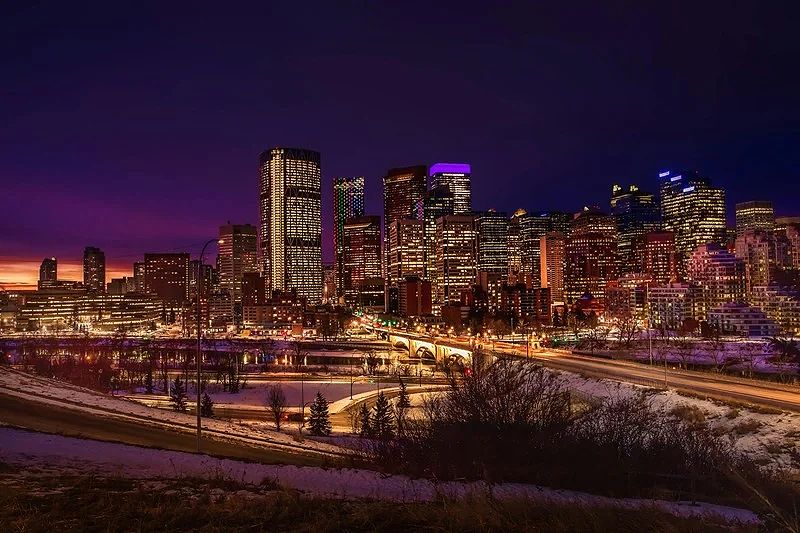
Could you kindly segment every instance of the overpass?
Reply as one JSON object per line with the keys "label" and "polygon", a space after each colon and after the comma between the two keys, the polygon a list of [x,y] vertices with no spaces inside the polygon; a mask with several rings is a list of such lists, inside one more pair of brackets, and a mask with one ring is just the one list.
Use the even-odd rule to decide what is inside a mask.
{"label": "overpass", "polygon": [[461,359],[467,364],[472,364],[472,349],[464,344],[442,338],[434,338],[410,332],[400,331],[384,328],[375,327],[374,331],[385,337],[394,349],[406,349],[409,353],[409,357],[423,359],[435,359],[438,363],[449,358]]}

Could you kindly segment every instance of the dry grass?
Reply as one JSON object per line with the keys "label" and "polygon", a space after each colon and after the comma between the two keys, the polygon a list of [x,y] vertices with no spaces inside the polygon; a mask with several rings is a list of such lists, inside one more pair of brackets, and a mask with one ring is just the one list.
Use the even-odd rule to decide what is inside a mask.
{"label": "dry grass", "polygon": [[558,532],[577,531],[602,532],[607,531],[630,532],[653,531],[678,532],[703,531],[757,531],[755,527],[742,527],[706,519],[677,518],[653,509],[627,510],[539,504],[526,501],[499,501],[488,498],[418,504],[400,504],[388,502],[342,501],[306,498],[295,492],[277,489],[268,484],[262,487],[244,486],[227,481],[189,480],[149,482],[143,485],[127,479],[36,476],[35,482],[16,483],[17,479],[6,470],[0,477],[0,524],[4,531],[240,531],[392,531],[406,530],[445,531],[541,531]]}

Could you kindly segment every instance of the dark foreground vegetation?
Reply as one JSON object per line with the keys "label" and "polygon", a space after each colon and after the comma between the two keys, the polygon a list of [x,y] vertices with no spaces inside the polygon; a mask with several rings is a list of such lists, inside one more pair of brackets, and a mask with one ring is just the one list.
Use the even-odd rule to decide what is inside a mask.
{"label": "dark foreground vegetation", "polygon": [[490,364],[476,365],[474,374],[452,381],[448,391],[425,402],[422,419],[405,420],[397,434],[385,439],[365,439],[365,453],[386,471],[442,480],[477,479],[490,483],[525,482],[615,496],[704,501],[752,509],[760,514],[773,528],[797,531],[800,494],[797,484],[780,475],[763,472],[753,461],[735,451],[728,436],[713,433],[703,421],[652,408],[646,396],[596,401],[574,399],[557,375],[534,364],[500,359]]}
{"label": "dark foreground vegetation", "polygon": [[267,482],[258,487],[239,485],[229,481],[188,479],[144,482],[117,478],[96,478],[50,475],[21,476],[11,468],[0,465],[0,530],[24,532],[93,531],[294,531],[411,531],[418,530],[463,532],[467,531],[632,532],[758,531],[755,527],[734,526],[707,519],[677,518],[652,509],[628,510],[538,504],[525,501],[499,501],[488,498],[415,504],[400,504],[389,502],[345,501],[306,498],[295,492],[281,489]]}

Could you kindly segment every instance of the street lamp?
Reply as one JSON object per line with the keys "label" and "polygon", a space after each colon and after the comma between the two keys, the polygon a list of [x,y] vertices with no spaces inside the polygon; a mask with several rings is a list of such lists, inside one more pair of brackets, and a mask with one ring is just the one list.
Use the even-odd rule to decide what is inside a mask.
{"label": "street lamp", "polygon": [[201,408],[200,410],[201,398],[200,386],[201,380],[201,289],[203,285],[203,257],[207,246],[212,243],[216,242],[222,245],[222,239],[211,239],[203,245],[200,255],[196,283],[197,331],[197,347],[196,360],[197,364],[196,389],[196,409],[197,443],[197,452],[201,452]]}

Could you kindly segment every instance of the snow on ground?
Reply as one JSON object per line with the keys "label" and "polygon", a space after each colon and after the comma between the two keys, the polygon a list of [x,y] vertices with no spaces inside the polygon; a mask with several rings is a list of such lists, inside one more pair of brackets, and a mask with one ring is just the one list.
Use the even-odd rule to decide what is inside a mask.
{"label": "snow on ground", "polygon": [[[151,423],[169,424],[171,428],[183,426],[187,431],[194,431],[196,417],[192,414],[162,409],[155,409],[142,404],[114,397],[65,383],[6,369],[0,368],[0,388],[4,393],[22,398],[79,410],[101,416],[119,418],[130,418]],[[236,423],[228,421],[207,418],[202,420],[204,428],[225,433],[224,438],[237,439],[256,439],[267,445],[271,443],[294,448],[300,447],[326,453],[342,453],[342,449],[328,444],[307,440],[299,445],[290,435],[272,430],[270,424],[263,422]]]}
{"label": "snow on ground", "polygon": [[[346,398],[349,403],[351,387],[350,383],[327,381],[307,381],[294,380],[292,381],[277,381],[273,382],[253,381],[248,382],[245,387],[237,393],[232,394],[222,390],[220,386],[210,383],[208,387],[209,394],[216,405],[242,409],[253,408],[265,409],[268,388],[272,385],[280,384],[290,406],[301,406],[301,400],[307,403],[312,402],[318,391],[331,403]],[[352,388],[354,398],[356,394],[377,392],[378,386],[377,382],[362,382],[356,381]],[[385,383],[382,388],[386,387]]]}
{"label": "snow on ground", "polygon": [[711,429],[718,434],[727,435],[735,447],[764,466],[796,472],[800,472],[800,447],[797,442],[800,437],[800,414],[787,412],[777,413],[768,410],[761,412],[743,407],[731,406],[724,403],[682,395],[673,390],[662,390],[614,381],[593,379],[567,372],[558,372],[569,388],[584,395],[596,398],[625,398],[640,394],[646,394],[653,407],[668,412],[686,407],[696,412],[700,412]]}
{"label": "snow on ground", "polygon": [[748,510],[710,504],[638,499],[616,499],[574,491],[551,489],[533,485],[508,483],[489,486],[482,483],[451,482],[441,483],[401,476],[388,476],[373,471],[357,469],[330,469],[284,465],[265,465],[192,454],[30,432],[9,428],[0,428],[0,461],[27,469],[40,469],[57,474],[89,474],[99,476],[117,476],[134,479],[146,479],[192,477],[229,479],[240,483],[257,485],[266,480],[275,481],[283,487],[298,490],[308,495],[341,499],[358,499],[363,498],[407,502],[432,501],[442,497],[453,498],[491,494],[498,498],[519,498],[545,503],[621,508],[653,508],[679,516],[717,516],[744,523],[758,523],[757,515]]}

